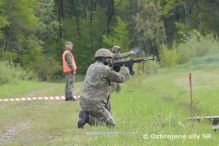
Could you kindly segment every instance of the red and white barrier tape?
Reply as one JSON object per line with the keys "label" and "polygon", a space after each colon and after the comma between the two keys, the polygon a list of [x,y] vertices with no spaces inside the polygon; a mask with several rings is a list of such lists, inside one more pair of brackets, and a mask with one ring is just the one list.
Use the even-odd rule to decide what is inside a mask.
{"label": "red and white barrier tape", "polygon": [[[15,98],[1,99],[0,98],[0,103],[3,102],[13,102],[26,101],[30,101],[43,100],[47,100],[47,101],[51,100],[55,101],[56,100],[65,100],[65,96],[47,96],[43,97],[29,97]],[[80,96],[73,96],[75,100],[81,99],[80,98]]]}

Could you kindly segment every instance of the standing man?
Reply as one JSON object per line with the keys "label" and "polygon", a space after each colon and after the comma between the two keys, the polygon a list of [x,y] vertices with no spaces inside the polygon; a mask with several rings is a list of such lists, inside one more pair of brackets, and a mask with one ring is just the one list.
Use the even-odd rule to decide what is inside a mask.
{"label": "standing man", "polygon": [[129,75],[129,70],[126,68],[122,68],[124,69],[119,72],[115,72],[112,68],[112,60],[113,54],[108,50],[104,48],[98,50],[95,54],[95,60],[96,62],[90,65],[87,71],[84,82],[84,88],[81,95],[80,102],[81,110],[79,114],[78,128],[83,128],[83,127],[87,122],[91,125],[100,125],[98,124],[109,126],[113,126],[113,128],[116,124],[113,118],[111,113],[109,111],[106,106],[107,102],[110,92],[110,83],[113,82],[121,83],[128,79]]}
{"label": "standing man", "polygon": [[63,71],[65,75],[66,80],[65,89],[65,99],[66,101],[75,100],[72,94],[73,86],[73,82],[76,74],[77,68],[77,66],[73,55],[71,51],[72,51],[73,46],[72,42],[66,42],[65,45],[65,50],[62,55],[63,67]]}

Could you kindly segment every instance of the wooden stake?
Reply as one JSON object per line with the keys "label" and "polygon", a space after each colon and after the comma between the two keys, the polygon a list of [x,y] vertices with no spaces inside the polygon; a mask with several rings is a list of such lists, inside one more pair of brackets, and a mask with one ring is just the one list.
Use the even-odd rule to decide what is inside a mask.
{"label": "wooden stake", "polygon": [[190,116],[193,117],[193,106],[192,93],[192,75],[193,74],[189,73],[189,79],[190,93]]}

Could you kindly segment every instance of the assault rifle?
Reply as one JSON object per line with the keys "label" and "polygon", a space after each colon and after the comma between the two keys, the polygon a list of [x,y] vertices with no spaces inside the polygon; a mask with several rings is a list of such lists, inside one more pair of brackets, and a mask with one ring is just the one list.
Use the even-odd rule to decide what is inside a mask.
{"label": "assault rifle", "polygon": [[151,60],[155,60],[154,55],[153,58],[149,59],[139,58],[127,60],[122,60],[113,62],[113,70],[116,70],[114,71],[119,72],[122,65],[123,66],[128,67],[129,70],[131,75],[134,75],[135,71],[134,73],[133,67],[134,63],[137,63]]}

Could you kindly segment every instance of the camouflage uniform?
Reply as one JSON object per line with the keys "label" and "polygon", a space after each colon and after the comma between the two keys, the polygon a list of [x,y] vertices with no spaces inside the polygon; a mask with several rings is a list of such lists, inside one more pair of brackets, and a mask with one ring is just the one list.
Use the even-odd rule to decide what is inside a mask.
{"label": "camouflage uniform", "polygon": [[84,87],[80,100],[81,111],[86,111],[89,116],[88,120],[89,119],[88,123],[92,125],[105,124],[108,126],[115,126],[116,124],[111,114],[107,109],[106,107],[107,101],[108,96],[109,98],[110,90],[110,83],[113,82],[121,83],[126,80],[128,79],[129,74],[129,70],[125,67],[123,71],[117,72],[113,71],[112,68],[105,65],[101,62],[96,61],[94,64],[90,65],[87,71],[86,76],[84,82]]}

